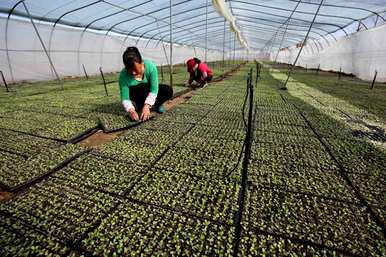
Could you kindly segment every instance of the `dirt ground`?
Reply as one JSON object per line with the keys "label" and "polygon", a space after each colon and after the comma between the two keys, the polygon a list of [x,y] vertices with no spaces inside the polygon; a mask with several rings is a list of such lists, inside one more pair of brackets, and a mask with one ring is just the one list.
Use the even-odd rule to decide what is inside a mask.
{"label": "dirt ground", "polygon": [[11,198],[12,198],[13,194],[8,192],[0,192],[0,202],[5,201]]}

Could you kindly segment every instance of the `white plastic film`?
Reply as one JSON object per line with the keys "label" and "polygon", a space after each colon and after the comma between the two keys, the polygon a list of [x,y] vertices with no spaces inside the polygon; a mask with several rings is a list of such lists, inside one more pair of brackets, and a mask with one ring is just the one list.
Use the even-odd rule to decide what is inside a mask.
{"label": "white plastic film", "polygon": [[[76,29],[66,26],[57,25],[54,30],[51,24],[37,23],[37,28],[49,53],[55,67],[60,77],[75,76],[84,76],[83,65],[89,75],[98,74],[101,66],[104,72],[116,72],[123,68],[122,59],[122,54],[127,46],[137,46],[144,58],[148,59],[159,65],[165,65],[169,63],[169,45],[165,43],[166,55],[161,43],[156,40],[152,40],[142,39],[137,42],[136,38],[128,37],[115,34],[109,34],[84,30],[81,27]],[[55,79],[54,74],[50,66],[48,59],[36,34],[30,22],[25,20],[20,20],[10,19],[8,26],[8,34],[1,33],[0,42],[0,58],[1,56],[0,68],[8,82],[33,81]],[[204,56],[204,50],[199,48],[194,49],[191,47],[174,44],[173,64],[183,63],[189,58],[195,56],[202,59]],[[208,61],[222,60],[222,52],[208,50]],[[0,18],[0,26],[5,33],[6,18]],[[6,39],[8,48],[9,62],[7,56]]]}
{"label": "white plastic film", "polygon": [[231,13],[227,7],[224,0],[212,0],[212,3],[218,13],[224,17],[230,24],[230,28],[236,35],[238,42],[239,40],[240,45],[244,47],[244,48],[248,48],[248,46],[247,41],[243,38],[239,29],[236,24],[236,19]]}
{"label": "white plastic film", "polygon": [[[320,65],[320,69],[328,71],[341,71],[348,74],[353,74],[358,77],[365,80],[373,80],[376,70],[378,74],[377,77],[377,82],[386,82],[386,25],[383,25],[366,31],[362,31],[340,39],[336,42],[331,42],[330,47],[323,43],[323,49],[318,48],[314,43],[309,42],[301,55],[297,65],[309,68],[316,68]],[[293,63],[299,50],[297,47],[292,47],[287,50],[280,51],[278,61],[284,63]],[[271,60],[275,58],[276,54],[271,54]]]}

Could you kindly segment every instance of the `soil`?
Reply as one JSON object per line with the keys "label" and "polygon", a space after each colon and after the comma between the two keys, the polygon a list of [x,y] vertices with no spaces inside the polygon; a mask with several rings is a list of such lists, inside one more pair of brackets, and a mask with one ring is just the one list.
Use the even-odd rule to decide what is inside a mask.
{"label": "soil", "polygon": [[80,145],[87,147],[93,148],[97,148],[102,145],[110,142],[124,132],[122,131],[116,132],[106,133],[101,130],[98,130],[98,131],[85,139],[79,142]]}
{"label": "soil", "polygon": [[6,201],[7,200],[11,198],[12,198],[13,194],[9,192],[0,192],[0,202]]}

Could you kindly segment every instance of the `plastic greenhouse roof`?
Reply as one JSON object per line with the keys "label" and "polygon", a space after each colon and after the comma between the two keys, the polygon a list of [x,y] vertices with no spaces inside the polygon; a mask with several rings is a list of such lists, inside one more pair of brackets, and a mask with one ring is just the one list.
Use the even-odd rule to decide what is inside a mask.
{"label": "plastic greenhouse roof", "polygon": [[[23,1],[34,19],[51,23],[54,28],[57,24],[97,30],[108,35],[115,33],[160,41],[168,41],[170,33],[170,0],[54,0],[1,0],[0,5],[0,11],[4,17],[28,17]],[[304,0],[300,2],[293,0],[227,0],[226,4],[236,19],[236,23],[251,49],[261,49],[272,43],[276,48],[291,46],[302,41],[305,36],[321,0]],[[231,33],[227,22],[224,35],[224,18],[215,10],[211,0],[173,0],[172,16],[173,32],[173,42],[200,47],[205,47],[206,34],[208,37],[208,48],[214,49],[232,48],[235,36]],[[359,27],[369,28],[386,22],[386,0],[372,0],[368,1],[358,0],[345,1],[329,0],[324,0],[321,8],[310,33],[310,40],[331,41],[342,35],[347,35],[356,31]],[[283,37],[282,42],[273,39]],[[240,47],[237,42],[236,48]]]}

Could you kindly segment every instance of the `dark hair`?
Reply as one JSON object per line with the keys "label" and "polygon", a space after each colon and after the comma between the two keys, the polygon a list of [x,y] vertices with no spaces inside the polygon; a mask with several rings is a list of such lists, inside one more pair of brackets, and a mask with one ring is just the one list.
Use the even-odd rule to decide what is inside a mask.
{"label": "dark hair", "polygon": [[134,67],[134,63],[136,62],[138,63],[142,63],[142,58],[140,53],[137,47],[127,47],[127,48],[123,54],[123,62],[126,69]]}
{"label": "dark hair", "polygon": [[200,64],[201,62],[201,60],[197,58],[193,58],[195,62],[195,63]]}

